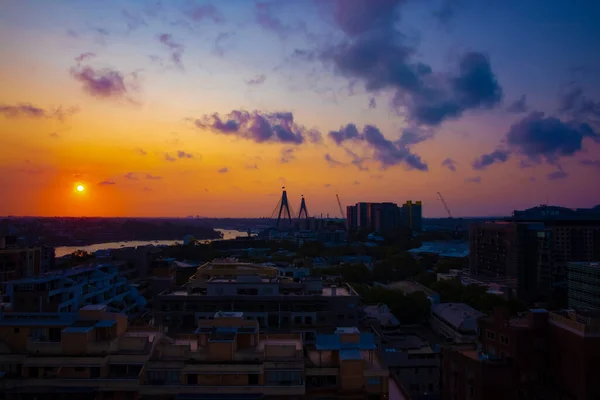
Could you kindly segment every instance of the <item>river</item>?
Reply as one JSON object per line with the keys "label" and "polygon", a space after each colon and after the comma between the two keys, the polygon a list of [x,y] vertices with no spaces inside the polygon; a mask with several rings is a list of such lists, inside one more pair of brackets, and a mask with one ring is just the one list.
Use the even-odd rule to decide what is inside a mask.
{"label": "river", "polygon": [[[99,250],[112,249],[118,249],[124,247],[133,247],[151,245],[171,245],[183,243],[183,240],[159,240],[155,241],[134,241],[110,242],[95,244],[84,246],[63,246],[54,248],[56,257],[61,257],[72,253],[77,250],[83,250],[92,253]],[[233,239],[239,236],[246,236],[247,232],[237,230],[223,229],[215,229],[215,231],[223,232],[223,239],[214,239],[217,240],[224,240]],[[210,242],[212,240],[205,240],[206,242]]]}

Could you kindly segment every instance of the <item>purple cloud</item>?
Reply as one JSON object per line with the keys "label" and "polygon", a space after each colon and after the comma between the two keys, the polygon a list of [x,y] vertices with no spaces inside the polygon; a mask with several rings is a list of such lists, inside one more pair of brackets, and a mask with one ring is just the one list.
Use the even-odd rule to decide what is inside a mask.
{"label": "purple cloud", "polygon": [[441,165],[451,171],[454,172],[456,171],[456,162],[450,158],[446,158],[442,163]]}
{"label": "purple cloud", "polygon": [[523,113],[527,112],[528,108],[526,99],[526,95],[522,95],[520,98],[507,107],[507,111],[511,113]]}
{"label": "purple cloud", "polygon": [[341,162],[336,160],[328,153],[324,155],[324,157],[327,162],[331,167],[335,167],[345,165]]}
{"label": "purple cloud", "polygon": [[221,24],[226,21],[217,8],[212,4],[203,4],[201,5],[194,5],[184,12],[186,16],[193,21],[197,22],[201,22],[204,20],[211,20],[215,23]]}
{"label": "purple cloud", "polygon": [[145,176],[145,179],[150,180],[161,180],[162,178],[161,176],[157,176],[150,174],[147,173]]}
{"label": "purple cloud", "polygon": [[593,167],[600,169],[600,159],[598,160],[592,160],[587,159],[579,161],[581,162],[579,163],[584,166]]}
{"label": "purple cloud", "polygon": [[287,38],[290,35],[299,32],[305,31],[305,24],[301,23],[290,25],[283,23],[281,19],[278,18],[274,15],[276,10],[273,9],[282,2],[272,1],[260,1],[255,4],[255,16],[257,24],[266,30],[273,32],[283,39]]}
{"label": "purple cloud", "polygon": [[5,104],[0,104],[0,114],[4,115],[7,118],[26,118],[41,119],[45,118],[50,119],[57,119],[61,121],[73,115],[79,111],[79,107],[72,107],[64,109],[61,106],[54,110],[47,110],[33,105],[29,103],[21,103],[13,105]]}
{"label": "purple cloud", "polygon": [[[118,71],[109,68],[99,69],[95,69],[89,66],[77,67],[71,69],[71,75],[82,84],[85,91],[92,96],[106,99],[110,98],[114,98],[118,99],[123,98],[132,91],[137,90],[136,85],[129,85],[126,81],[126,77]],[[132,79],[137,82],[137,75],[132,73]]]}
{"label": "purple cloud", "polygon": [[136,177],[134,172],[129,172],[124,175],[125,180],[126,179],[131,180],[138,180],[138,178]]}
{"label": "purple cloud", "polygon": [[199,119],[195,120],[195,124],[198,128],[209,129],[216,133],[226,135],[234,136],[253,141],[257,143],[265,143],[274,142],[297,145],[302,144],[308,141],[315,143],[322,138],[320,134],[317,130],[310,130],[296,123],[292,112],[278,112],[270,113],[255,111],[250,112],[242,110],[235,110],[223,117],[218,114],[206,115]]}
{"label": "purple cloud", "polygon": [[258,75],[252,79],[251,79],[245,82],[247,83],[245,84],[253,86],[260,85],[264,83],[266,79],[266,76],[263,74],[259,75]]}
{"label": "purple cloud", "polygon": [[171,59],[175,65],[182,69],[183,69],[183,65],[181,59],[185,49],[183,45],[174,41],[172,36],[169,34],[162,34],[157,38],[160,42],[170,49],[171,53]]}
{"label": "purple cloud", "polygon": [[75,58],[75,60],[77,63],[79,65],[85,61],[90,59],[96,57],[96,54],[94,53],[88,52],[84,52]]}
{"label": "purple cloud", "polygon": [[228,173],[229,171],[230,170],[226,167],[224,167],[222,168],[217,171],[219,174]]}
{"label": "purple cloud", "polygon": [[[429,166],[421,160],[419,155],[413,154],[408,146],[416,141],[415,137],[408,136],[395,142],[386,139],[378,128],[372,125],[366,125],[360,133],[354,124],[348,124],[337,131],[333,131],[329,132],[329,136],[336,144],[341,145],[346,141],[352,141],[364,143],[373,153],[372,158],[380,163],[381,168],[384,169],[394,165],[403,164],[410,169],[416,169],[422,171],[427,171]],[[350,150],[346,149],[347,153]]]}
{"label": "purple cloud", "polygon": [[187,153],[183,151],[179,150],[178,152],[177,150],[177,157],[181,159],[183,158],[187,158],[189,159],[194,158],[194,155],[190,153]]}
{"label": "purple cloud", "polygon": [[360,139],[361,137],[355,124],[348,124],[344,127],[342,127],[337,131],[330,131],[328,135],[337,145],[341,145],[341,143],[347,140]]}
{"label": "purple cloud", "polygon": [[[566,122],[554,117],[546,117],[543,112],[535,111],[512,125],[506,135],[505,140],[509,149],[526,157],[528,163],[534,163],[539,164],[545,161],[549,164],[555,164],[563,157],[570,157],[582,151],[584,139],[588,138],[600,144],[600,133],[595,131],[589,124],[578,122],[574,120]],[[502,157],[488,159],[490,165],[496,162],[502,162],[507,161]]]}
{"label": "purple cloud", "polygon": [[563,167],[558,166],[558,170],[547,174],[547,179],[550,180],[558,180],[565,179],[570,175],[561,168]]}
{"label": "purple cloud", "polygon": [[375,109],[377,106],[376,101],[374,97],[371,97],[369,101],[369,109]]}
{"label": "purple cloud", "polygon": [[497,149],[491,153],[482,155],[475,160],[474,160],[472,164],[472,168],[476,170],[482,170],[495,163],[503,163],[507,161],[511,152],[505,150]]}
{"label": "purple cloud", "polygon": [[293,148],[285,148],[281,150],[280,158],[280,162],[283,163],[288,163],[296,159],[296,158],[294,154],[295,149]]}
{"label": "purple cloud", "polygon": [[108,180],[104,180],[98,183],[98,185],[104,186],[111,185],[115,185],[116,183],[115,181],[106,179]]}
{"label": "purple cloud", "polygon": [[394,94],[393,106],[408,109],[408,119],[415,124],[426,126],[437,126],[447,120],[461,117],[466,111],[480,109],[491,109],[502,102],[503,92],[491,68],[490,62],[487,56],[478,52],[469,52],[462,55],[459,60],[457,73],[433,73],[430,66],[417,60],[419,51],[408,35],[399,30],[399,8],[407,0],[358,0],[352,1],[334,0],[325,2],[332,5],[333,18],[336,25],[345,35],[345,39],[332,46],[313,52],[306,52],[301,50],[297,53],[307,60],[318,59],[328,66],[332,66],[336,74],[347,78],[352,82],[362,82],[367,92],[376,93],[382,90],[391,90]]}
{"label": "purple cloud", "polygon": [[474,183],[478,184],[481,183],[482,180],[480,176],[475,176],[477,177],[466,178],[465,181],[467,183]]}
{"label": "purple cloud", "polygon": [[164,159],[169,162],[174,162],[176,161],[176,157],[172,156],[168,153],[164,153]]}
{"label": "purple cloud", "polygon": [[140,155],[145,156],[148,154],[146,151],[141,148],[137,148],[135,151]]}

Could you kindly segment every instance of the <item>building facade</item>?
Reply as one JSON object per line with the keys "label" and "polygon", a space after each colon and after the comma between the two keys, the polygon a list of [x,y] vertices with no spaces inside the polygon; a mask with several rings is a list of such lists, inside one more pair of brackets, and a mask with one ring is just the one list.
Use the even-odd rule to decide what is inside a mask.
{"label": "building facade", "polygon": [[518,399],[581,400],[600,398],[600,385],[596,379],[600,369],[595,361],[600,355],[600,319],[595,315],[569,311],[551,312],[541,309],[534,309],[519,317],[510,317],[507,309],[496,309],[491,317],[483,317],[478,320],[479,330],[477,347],[467,348],[447,348],[443,349],[442,385],[443,391],[442,399],[452,400],[457,398],[473,400]]}
{"label": "building facade", "polygon": [[515,211],[513,216],[509,221],[492,223],[475,224],[470,227],[470,269],[472,274],[512,278],[517,279],[519,299],[530,302],[550,302],[559,306],[567,306],[567,263],[572,262],[585,262],[600,261],[600,212],[593,210],[573,210],[559,207],[541,206],[522,211]]}
{"label": "building facade", "polygon": [[5,283],[6,295],[10,300],[12,312],[74,312],[84,306],[103,304],[113,311],[132,315],[142,312],[146,304],[146,300],[120,273],[124,271],[119,263],[108,263],[98,265],[79,267],[61,271],[57,271],[36,277],[16,280]]}
{"label": "building facade", "polygon": [[596,309],[600,309],[600,263],[577,262],[568,263],[567,272],[568,307],[577,310]]}
{"label": "building facade", "polygon": [[401,224],[409,228],[415,232],[422,232],[422,202],[420,201],[413,202],[409,200],[403,204],[400,210],[401,216]]}
{"label": "building facade", "polygon": [[199,321],[197,328],[177,337],[168,336],[159,331],[143,329],[130,330],[125,315],[106,312],[106,306],[88,306],[76,313],[0,313],[0,331],[4,340],[0,350],[0,363],[5,371],[0,380],[0,391],[8,399],[157,399],[279,399],[388,399],[388,370],[379,363],[372,335],[359,332],[356,328],[338,328],[334,334],[319,336],[315,346],[305,347],[299,334],[260,334],[257,321],[248,320],[239,312],[218,312],[209,320]]}
{"label": "building facade", "polygon": [[350,285],[327,285],[319,278],[305,278],[300,281],[289,279],[251,275],[225,278],[211,278],[205,283],[205,287],[193,286],[169,289],[155,297],[153,315],[155,324],[168,327],[170,331],[186,330],[196,325],[198,320],[210,318],[216,311],[242,311],[246,317],[257,320],[262,332],[275,332],[288,331],[302,333],[305,341],[310,343],[314,342],[317,333],[326,333],[332,331],[335,326],[358,323],[361,314],[359,296]]}
{"label": "building facade", "polygon": [[347,223],[350,230],[363,230],[369,232],[379,232],[383,233],[393,231],[401,227],[407,227],[417,232],[422,230],[422,205],[420,201],[414,202],[408,201],[401,207],[394,203],[389,202],[377,203],[369,203],[361,202],[351,206],[347,206]]}

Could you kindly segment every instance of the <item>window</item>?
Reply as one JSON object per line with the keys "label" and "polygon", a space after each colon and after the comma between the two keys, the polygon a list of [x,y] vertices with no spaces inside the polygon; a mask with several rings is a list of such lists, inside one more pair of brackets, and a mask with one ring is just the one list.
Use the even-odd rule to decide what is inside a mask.
{"label": "window", "polygon": [[190,374],[186,376],[188,377],[187,378],[186,382],[188,385],[197,384],[198,382],[197,375],[195,374]]}
{"label": "window", "polygon": [[371,385],[380,385],[381,381],[380,382],[380,378],[376,377],[374,378],[369,378],[368,380],[368,384]]}
{"label": "window", "polygon": [[502,343],[506,345],[510,344],[509,343],[509,339],[508,337],[503,335],[499,335],[500,341]]}
{"label": "window", "polygon": [[251,385],[258,385],[259,383],[259,375],[257,374],[249,374],[248,377],[248,384]]}
{"label": "window", "polygon": [[486,329],[486,334],[487,338],[491,340],[495,340],[495,333],[491,331],[487,330]]}
{"label": "window", "polygon": [[100,368],[98,367],[94,367],[90,368],[90,377],[93,378],[99,378],[100,376]]}

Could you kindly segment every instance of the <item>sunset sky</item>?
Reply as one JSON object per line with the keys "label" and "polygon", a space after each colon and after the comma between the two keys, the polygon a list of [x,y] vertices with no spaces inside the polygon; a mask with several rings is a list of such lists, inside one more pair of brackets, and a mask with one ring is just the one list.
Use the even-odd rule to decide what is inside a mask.
{"label": "sunset sky", "polygon": [[301,194],[306,197],[309,213],[339,215],[336,192],[345,206],[360,201],[391,201],[422,200],[426,218],[447,215],[435,192],[441,192],[455,216],[502,215],[544,203],[572,207],[592,207],[600,201],[600,0],[290,0],[268,1],[236,0],[191,1],[96,0],[1,0],[0,13],[0,215],[77,216],[151,216],[270,217],[283,185],[297,213]]}

